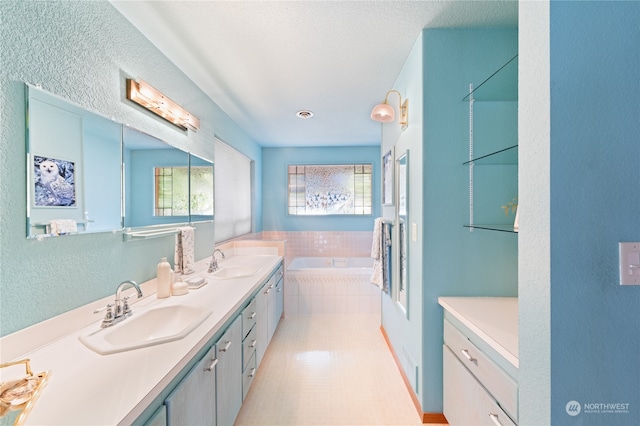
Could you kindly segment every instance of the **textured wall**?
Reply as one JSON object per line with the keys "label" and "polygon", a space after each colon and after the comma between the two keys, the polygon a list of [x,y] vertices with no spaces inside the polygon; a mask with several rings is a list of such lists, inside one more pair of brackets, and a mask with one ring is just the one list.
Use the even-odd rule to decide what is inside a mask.
{"label": "textured wall", "polygon": [[[0,6],[2,24],[0,28],[1,89],[0,94],[1,131],[0,136],[0,219],[1,336],[113,293],[119,282],[126,279],[144,281],[155,276],[155,266],[161,256],[173,257],[173,237],[124,243],[121,234],[97,234],[50,238],[40,242],[25,239],[26,189],[24,82],[39,84],[46,90],[200,155],[212,157],[214,133],[256,161],[256,172],[261,171],[260,150],[222,111],[107,2],[45,1],[41,2],[1,1]],[[203,128],[197,133],[185,133],[128,103],[124,98],[125,77],[143,77],[200,118]],[[198,225],[196,236],[196,259],[209,255],[213,242],[213,224]],[[256,227],[259,232],[261,218],[258,213]],[[258,211],[261,198],[258,191]]]}
{"label": "textured wall", "polygon": [[550,274],[550,195],[550,164],[549,143],[550,121],[549,94],[549,2],[521,2],[519,12],[519,152],[520,158],[527,159],[519,163],[519,205],[520,209],[518,290],[519,298],[519,413],[521,425],[550,424],[550,322],[551,318],[549,294]]}
{"label": "textured wall", "polygon": [[[368,231],[372,230],[375,217],[379,216],[380,202],[380,164],[381,158],[379,146],[363,147],[329,147],[307,148],[263,148],[263,168],[262,181],[264,189],[263,194],[263,228],[267,231]],[[287,165],[292,164],[349,164],[373,163],[373,214],[362,216],[340,216],[338,221],[335,216],[298,216],[288,215],[287,210],[288,197],[287,190]]]}
{"label": "textured wall", "polygon": [[[619,241],[640,241],[640,77],[640,2],[564,2],[552,1],[550,5],[550,159],[550,212],[551,394],[551,424],[614,425],[640,424],[640,362],[640,286],[619,286],[618,245]],[[570,400],[582,403],[582,412],[576,416],[569,416],[565,407]],[[622,405],[620,413],[612,410],[592,408],[604,403]]]}

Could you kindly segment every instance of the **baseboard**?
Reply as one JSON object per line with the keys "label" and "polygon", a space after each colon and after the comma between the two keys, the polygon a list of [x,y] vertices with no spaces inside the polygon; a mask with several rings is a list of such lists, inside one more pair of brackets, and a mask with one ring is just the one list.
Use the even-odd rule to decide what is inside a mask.
{"label": "baseboard", "polygon": [[391,344],[387,334],[383,326],[381,324],[380,329],[394,360],[412,400],[417,411],[422,420],[422,424],[448,424],[448,423],[445,417],[442,413],[426,413],[422,411],[421,405],[416,395],[413,390],[410,382],[407,377]]}

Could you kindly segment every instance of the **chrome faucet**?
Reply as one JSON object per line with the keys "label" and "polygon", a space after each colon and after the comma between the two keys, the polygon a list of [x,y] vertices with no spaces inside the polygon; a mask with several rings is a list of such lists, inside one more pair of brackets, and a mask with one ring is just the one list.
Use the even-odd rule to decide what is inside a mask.
{"label": "chrome faucet", "polygon": [[215,249],[212,254],[212,258],[210,264],[209,263],[208,273],[216,272],[219,268],[216,257],[215,256],[216,252],[219,252],[221,254],[221,258],[225,260],[225,255],[221,249]]}
{"label": "chrome faucet", "polygon": [[106,310],[105,316],[101,324],[101,328],[109,327],[125,319],[133,313],[128,303],[129,296],[125,297],[121,297],[122,292],[127,286],[136,288],[138,298],[142,298],[143,294],[138,284],[135,281],[127,280],[124,281],[117,287],[114,304],[108,304],[106,308],[99,309],[93,312],[96,313]]}

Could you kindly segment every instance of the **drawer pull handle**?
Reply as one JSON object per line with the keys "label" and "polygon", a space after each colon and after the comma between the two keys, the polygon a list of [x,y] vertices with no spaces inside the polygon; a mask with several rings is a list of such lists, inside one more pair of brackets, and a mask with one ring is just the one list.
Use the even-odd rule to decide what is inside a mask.
{"label": "drawer pull handle", "polygon": [[249,346],[251,348],[255,348],[257,342],[258,341],[254,339]]}
{"label": "drawer pull handle", "polygon": [[250,375],[249,373],[248,377],[252,377],[251,378],[255,376],[256,369],[254,368],[253,367],[250,371]]}
{"label": "drawer pull handle", "polygon": [[230,347],[232,343],[232,341],[227,341],[224,347],[220,348],[219,351],[222,352],[226,352]]}
{"label": "drawer pull handle", "polygon": [[493,423],[497,426],[503,426],[501,422],[499,421],[498,416],[497,414],[490,413],[489,416]]}
{"label": "drawer pull handle", "polygon": [[463,349],[460,351],[466,359],[470,362],[476,363],[477,361],[477,359],[472,357],[467,349]]}
{"label": "drawer pull handle", "polygon": [[256,312],[252,312],[251,315],[249,315],[248,319],[252,320],[256,317],[257,313]]}
{"label": "drawer pull handle", "polygon": [[213,371],[213,370],[217,364],[218,363],[218,359],[213,359],[211,365],[210,363],[209,367],[205,368],[205,371],[209,372]]}

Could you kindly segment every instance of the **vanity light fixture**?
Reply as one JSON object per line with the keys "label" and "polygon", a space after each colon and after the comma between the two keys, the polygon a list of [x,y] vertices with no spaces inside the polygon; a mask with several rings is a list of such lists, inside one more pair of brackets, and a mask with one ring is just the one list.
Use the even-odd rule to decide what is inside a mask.
{"label": "vanity light fixture", "polygon": [[386,95],[383,103],[376,105],[371,112],[371,118],[375,121],[386,123],[394,121],[395,117],[394,108],[388,104],[388,96],[393,92],[397,93],[399,97],[399,102],[400,114],[399,123],[403,131],[408,127],[408,99],[405,99],[403,104],[401,94],[396,90],[389,90]]}
{"label": "vanity light fixture", "polygon": [[179,105],[150,85],[144,81],[140,79],[135,80],[131,79],[126,79],[126,95],[129,100],[145,108],[184,130],[189,129],[196,132],[200,127],[200,123],[199,119],[191,114]]}

